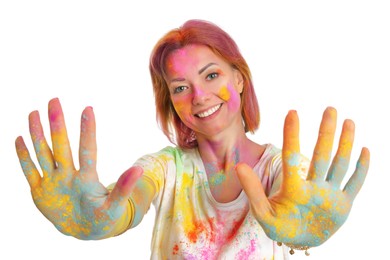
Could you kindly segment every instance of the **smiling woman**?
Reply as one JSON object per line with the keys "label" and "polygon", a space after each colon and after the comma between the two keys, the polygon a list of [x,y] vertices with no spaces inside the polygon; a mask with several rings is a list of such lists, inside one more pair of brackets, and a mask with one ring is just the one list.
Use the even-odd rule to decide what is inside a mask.
{"label": "smiling woman", "polygon": [[[179,83],[187,80],[183,77],[178,77],[167,80],[169,72],[179,74],[185,72],[186,67],[193,67],[194,73],[199,75],[205,72],[206,69],[213,69],[210,75],[204,75],[204,80],[206,84],[217,84],[209,81],[216,76],[227,77],[219,66],[225,66],[226,72],[230,74],[234,71],[236,79],[242,81],[238,87],[244,89],[241,95],[241,111],[244,123],[245,131],[254,132],[258,127],[260,119],[257,99],[253,87],[250,70],[245,60],[242,56],[234,40],[223,30],[211,23],[195,21],[188,21],[182,27],[170,31],[158,42],[153,51],[150,61],[150,69],[156,101],[156,107],[158,120],[166,136],[173,142],[184,148],[192,148],[196,146],[197,142],[193,131],[181,121],[176,111],[172,106],[171,97],[172,88],[178,88],[182,91],[190,87],[187,82],[187,86]],[[227,99],[228,94],[227,85],[219,85],[221,98]],[[203,66],[195,69],[193,62],[200,62],[201,57],[210,59],[208,63],[198,64]],[[169,125],[172,121],[175,129],[175,133],[171,133]],[[192,45],[197,46],[200,50],[191,48]],[[172,55],[176,57],[172,61]],[[197,86],[198,91],[202,89]],[[202,56],[197,57],[200,53]]]}
{"label": "smiling woman", "polygon": [[[171,101],[173,105],[175,113],[184,125],[196,133],[196,141],[199,142],[203,135],[210,137],[215,136],[220,132],[227,129],[229,126],[240,127],[244,130],[241,123],[240,98],[240,93],[242,93],[243,84],[240,72],[234,69],[226,62],[214,54],[208,47],[201,45],[188,45],[177,51],[173,52],[168,58],[167,74],[166,78],[169,83],[168,87],[171,93]],[[180,93],[176,90],[180,88]]]}
{"label": "smiling woman", "polygon": [[329,106],[324,112],[311,162],[299,152],[299,119],[296,111],[289,111],[285,119],[283,148],[279,149],[271,144],[258,144],[249,139],[245,133],[257,130],[260,119],[258,106],[249,69],[237,46],[228,34],[212,23],[198,20],[190,20],[181,27],[171,31],[159,41],[152,52],[150,63],[158,120],[165,134],[175,145],[142,157],[112,185],[106,188],[99,181],[96,169],[96,134],[94,112],[89,106],[82,113],[79,157],[80,169],[75,168],[69,143],[62,110],[59,99],[49,101],[49,117],[53,147],[52,151],[44,136],[38,112],[31,112],[29,119],[31,136],[42,174],[36,168],[21,136],[16,139],[16,148],[22,168],[31,187],[33,199],[37,207],[62,233],[81,239],[101,239],[118,235],[139,224],[151,205],[156,207],[156,219],[153,233],[151,259],[179,259],[183,258],[200,259],[287,259],[289,248],[302,249],[321,245],[341,227],[348,217],[353,201],[363,184],[369,165],[369,150],[363,147],[355,172],[342,189],[341,184],[348,167],[354,136],[355,127],[353,121],[345,119],[337,152],[332,161],[331,156],[336,127],[337,111]]}

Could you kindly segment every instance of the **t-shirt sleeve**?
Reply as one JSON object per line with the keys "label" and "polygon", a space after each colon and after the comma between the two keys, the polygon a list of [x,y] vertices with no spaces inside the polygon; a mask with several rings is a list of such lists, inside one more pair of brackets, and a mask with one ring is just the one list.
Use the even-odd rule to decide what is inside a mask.
{"label": "t-shirt sleeve", "polygon": [[[161,190],[164,185],[165,177],[168,165],[168,162],[171,158],[170,151],[174,148],[168,147],[156,153],[143,156],[134,163],[134,166],[140,166],[143,170],[143,174],[138,180],[131,195],[128,199],[128,203],[125,214],[117,224],[115,228],[115,235],[121,234],[127,230],[136,226],[140,223],[144,216],[148,211],[153,200],[155,200],[161,196]],[[112,190],[116,183],[112,183],[107,189]]]}
{"label": "t-shirt sleeve", "polygon": [[[271,183],[272,183],[271,189],[268,195],[268,196],[272,196],[274,194],[279,191],[282,182],[283,176],[282,157],[282,153],[280,152],[275,155],[270,161],[269,165],[269,169],[270,175],[272,179]],[[302,179],[306,179],[310,163],[310,161],[308,158],[301,154],[300,159],[299,168],[300,168],[299,172],[298,172]]]}
{"label": "t-shirt sleeve", "polygon": [[133,222],[130,227],[134,227],[140,223],[143,217],[149,209],[152,202],[160,199],[165,182],[166,175],[169,166],[169,162],[173,161],[173,156],[171,151],[175,149],[171,147],[168,147],[156,153],[143,156],[136,161],[134,165],[140,166],[143,170],[143,174],[139,180],[138,180],[130,198],[134,205],[135,213],[134,217]]}

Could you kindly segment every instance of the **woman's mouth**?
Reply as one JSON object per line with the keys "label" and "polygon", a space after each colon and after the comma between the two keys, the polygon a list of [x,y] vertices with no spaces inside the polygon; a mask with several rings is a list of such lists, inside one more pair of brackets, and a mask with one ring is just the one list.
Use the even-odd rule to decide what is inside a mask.
{"label": "woman's mouth", "polygon": [[200,113],[194,115],[200,118],[203,118],[208,117],[215,113],[215,112],[219,110],[222,105],[223,104],[219,104],[217,105],[213,107],[212,107],[206,111],[205,111],[201,113]]}

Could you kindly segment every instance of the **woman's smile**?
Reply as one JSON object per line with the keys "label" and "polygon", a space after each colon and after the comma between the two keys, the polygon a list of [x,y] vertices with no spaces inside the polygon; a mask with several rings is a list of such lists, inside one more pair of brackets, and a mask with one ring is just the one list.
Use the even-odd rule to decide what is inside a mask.
{"label": "woman's smile", "polygon": [[196,117],[201,118],[207,118],[215,114],[222,106],[222,104],[219,104],[210,108],[205,111],[195,114]]}
{"label": "woman's smile", "polygon": [[241,102],[240,95],[242,88],[242,79],[241,74],[222,58],[216,55],[212,50],[205,46],[199,45],[188,45],[170,54],[166,66],[168,87],[170,91],[171,100],[177,114],[185,125],[193,130],[195,133],[212,136],[229,128],[233,122],[241,122],[242,118],[240,107]]}

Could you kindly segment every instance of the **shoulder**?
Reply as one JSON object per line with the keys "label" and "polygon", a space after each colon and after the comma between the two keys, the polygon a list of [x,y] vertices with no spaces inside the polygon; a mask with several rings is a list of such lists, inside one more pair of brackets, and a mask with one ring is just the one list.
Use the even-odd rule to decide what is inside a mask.
{"label": "shoulder", "polygon": [[144,155],[137,160],[136,164],[141,165],[152,162],[154,163],[167,164],[170,162],[176,163],[181,162],[186,159],[195,158],[197,153],[195,149],[184,150],[178,147],[168,146],[156,152]]}
{"label": "shoulder", "polygon": [[282,150],[272,144],[266,144],[265,147],[265,149],[260,159],[261,164],[272,165],[279,165],[281,162],[282,154]]}
{"label": "shoulder", "polygon": [[[262,157],[264,157],[263,160],[264,163],[268,169],[267,170],[270,174],[276,176],[280,174],[282,170],[282,165],[283,161],[282,156],[282,149],[281,149],[277,147],[272,144],[267,144],[266,150],[265,151]],[[305,156],[306,155],[300,154],[299,153],[299,157],[297,159],[297,164],[300,169],[299,172],[301,178],[305,179],[307,174],[308,169],[310,165],[310,159]]]}
{"label": "shoulder", "polygon": [[168,146],[156,152],[148,153],[139,158],[142,159],[151,159],[166,160],[170,160],[168,159],[175,157],[178,153],[179,155],[180,151],[178,148],[170,146]]}

